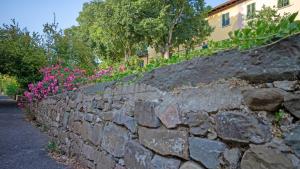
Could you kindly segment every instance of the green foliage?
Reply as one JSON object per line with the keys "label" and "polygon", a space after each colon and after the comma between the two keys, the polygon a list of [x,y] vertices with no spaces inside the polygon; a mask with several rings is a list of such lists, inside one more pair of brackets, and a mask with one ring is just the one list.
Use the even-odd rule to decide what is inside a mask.
{"label": "green foliage", "polygon": [[171,1],[155,0],[150,1],[146,0],[140,0],[139,9],[143,15],[143,19],[139,23],[136,28],[143,34],[148,45],[155,48],[155,49],[163,54],[168,59],[173,49],[183,46],[189,50],[202,41],[212,32],[212,28],[208,24],[207,20],[205,19],[207,12],[209,8],[205,7],[205,4],[203,0],[195,0],[191,1],[187,0],[175,0]]}
{"label": "green foliage", "polygon": [[49,141],[47,147],[48,152],[51,153],[56,153],[60,154],[61,152],[58,145],[55,141]]}
{"label": "green foliage", "polygon": [[276,124],[280,123],[283,118],[285,114],[285,112],[284,111],[280,109],[280,110],[275,113],[275,122]]}
{"label": "green foliage", "polygon": [[58,23],[54,22],[50,24],[48,23],[44,25],[44,32],[46,36],[43,45],[45,49],[47,56],[48,61],[48,65],[59,63],[63,63],[66,66],[74,66],[82,68],[90,72],[94,70],[96,66],[94,62],[94,55],[91,49],[86,42],[84,42],[80,36],[79,32],[78,27],[73,27],[66,29],[63,34],[62,30],[58,30]]}
{"label": "green foliage", "polygon": [[130,56],[136,55],[139,51],[143,51],[148,46],[152,46],[161,52],[170,54],[171,50],[181,45],[190,48],[207,37],[212,30],[205,19],[207,8],[205,8],[203,0],[196,0],[192,1],[186,0],[175,0],[171,1],[155,0],[150,1],[146,0],[113,0],[101,1],[95,0],[85,4],[83,10],[78,18],[81,35],[89,42],[92,47],[102,59],[107,59],[119,61],[124,57],[126,61]]}
{"label": "green foliage", "polygon": [[46,60],[44,51],[40,44],[41,44],[40,37],[38,34],[34,33],[31,36],[28,31],[20,29],[14,20],[13,20],[12,24],[8,25],[3,25],[3,27],[0,27],[0,73],[15,76],[18,82],[20,83],[21,87],[27,86],[28,83],[34,81],[38,80],[40,77],[38,73],[38,69],[46,64]]}
{"label": "green foliage", "polygon": [[244,28],[230,33],[229,36],[230,36],[232,45],[240,48],[241,49],[248,49],[267,44],[271,43],[277,40],[290,35],[296,33],[300,31],[300,22],[294,20],[299,13],[287,14],[281,17],[275,9],[268,7],[263,7],[263,9],[256,14],[253,19],[248,21],[247,26]]}
{"label": "green foliage", "polygon": [[20,86],[17,81],[16,78],[5,75],[1,75],[0,73],[0,94],[2,91],[5,95],[10,96],[14,96],[18,94],[20,94]]}

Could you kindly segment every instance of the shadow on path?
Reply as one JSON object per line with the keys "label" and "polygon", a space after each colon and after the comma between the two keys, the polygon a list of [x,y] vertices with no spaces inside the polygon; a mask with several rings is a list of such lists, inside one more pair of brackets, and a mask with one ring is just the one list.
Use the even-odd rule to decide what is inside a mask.
{"label": "shadow on path", "polygon": [[4,96],[0,96],[0,169],[63,169],[67,168],[65,165],[59,164],[47,155],[46,146],[48,142],[48,138],[46,134],[42,133],[36,128],[33,127],[29,122],[25,121],[24,114],[21,110],[16,107],[16,102]]}

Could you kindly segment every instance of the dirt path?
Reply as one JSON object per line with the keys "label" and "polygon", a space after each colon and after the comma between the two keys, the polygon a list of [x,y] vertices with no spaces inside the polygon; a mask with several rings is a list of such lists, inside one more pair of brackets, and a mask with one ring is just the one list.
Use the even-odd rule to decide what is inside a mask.
{"label": "dirt path", "polygon": [[46,134],[41,133],[38,129],[34,128],[30,123],[25,121],[23,112],[17,108],[15,102],[11,100],[4,96],[0,96],[0,168],[3,169],[66,169],[67,167],[61,164],[59,164],[48,156],[45,148],[48,142],[48,138]]}

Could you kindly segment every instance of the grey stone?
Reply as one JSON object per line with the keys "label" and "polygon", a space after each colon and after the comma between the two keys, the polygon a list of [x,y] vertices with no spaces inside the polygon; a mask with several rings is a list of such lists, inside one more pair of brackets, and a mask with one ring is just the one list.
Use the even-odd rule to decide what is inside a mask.
{"label": "grey stone", "polygon": [[118,164],[117,164],[115,168],[113,169],[127,169],[125,167]]}
{"label": "grey stone", "polygon": [[163,101],[155,110],[156,114],[164,125],[168,128],[171,129],[171,128],[175,128],[180,124],[182,123],[178,108],[178,106],[176,102],[176,98],[169,98],[169,97]]}
{"label": "grey stone", "polygon": [[127,113],[121,110],[116,112],[115,111],[113,118],[113,122],[114,122],[120,125],[123,125],[133,133],[136,133],[137,131],[137,123],[135,119],[134,118],[127,115],[125,114]]}
{"label": "grey stone", "polygon": [[96,161],[95,159],[96,165],[96,169],[114,169],[115,164],[116,164],[113,158],[114,157],[112,157],[104,152],[97,151],[96,154]]}
{"label": "grey stone", "polygon": [[299,78],[300,67],[299,58],[300,53],[298,49],[300,45],[299,40],[300,35],[296,35],[274,44],[255,50],[244,51],[232,50],[224,52],[220,52],[210,57],[201,57],[177,64],[162,67],[144,74],[143,78],[138,81],[140,82],[158,88],[165,91],[171,91],[175,88],[178,88],[189,85],[195,86],[202,83],[210,83],[220,79],[226,79],[234,77],[246,80],[252,83],[262,83],[274,81],[290,80],[294,80],[295,78]]}
{"label": "grey stone", "polygon": [[264,88],[260,89],[255,89],[247,90],[243,92],[244,100],[245,104],[252,110],[257,111],[267,111],[272,112],[278,110],[279,106],[280,107],[284,100],[284,98],[278,90],[279,89],[269,88]]}
{"label": "grey stone", "polygon": [[94,162],[84,158],[79,158],[79,163],[83,166],[84,166],[89,169],[95,169],[95,165]]}
{"label": "grey stone", "polygon": [[270,124],[266,124],[266,123],[262,121],[257,119],[250,114],[245,114],[238,112],[233,111],[231,112],[222,112],[217,114],[216,117],[216,129],[218,136],[225,140],[229,141],[233,141],[245,143],[250,143],[248,142],[257,143],[263,143],[269,141],[272,137]]}
{"label": "grey stone", "polygon": [[300,169],[300,159],[298,158],[296,158],[298,157],[292,154],[288,154],[287,157],[288,158],[292,161],[293,167],[293,169]]}
{"label": "grey stone", "polygon": [[242,102],[242,97],[243,99],[240,89],[237,87],[231,86],[230,82],[217,82],[201,87],[187,90],[183,90],[180,94],[179,100],[178,103],[182,104],[181,108],[181,112],[215,112],[221,110],[235,109],[239,108]]}
{"label": "grey stone", "polygon": [[95,150],[96,148],[89,145],[83,144],[82,150],[82,154],[89,160],[94,161],[96,158],[96,152]]}
{"label": "grey stone", "polygon": [[286,91],[294,91],[296,89],[298,82],[296,81],[277,81],[273,82],[273,83],[276,88],[279,88]]}
{"label": "grey stone", "polygon": [[239,161],[241,157],[241,152],[238,148],[234,148],[232,149],[226,149],[224,153],[224,158],[226,162],[229,167],[229,169],[237,169],[239,166]]}
{"label": "grey stone", "polygon": [[89,122],[93,122],[94,116],[93,114],[87,113],[86,113],[84,117],[84,121],[85,120]]}
{"label": "grey stone", "polygon": [[181,162],[180,160],[175,159],[161,156],[157,155],[155,155],[153,159],[151,161],[151,169],[179,169]]}
{"label": "grey stone", "polygon": [[286,109],[286,110],[299,119],[300,119],[300,95],[297,95],[297,97],[284,102],[284,104],[283,104]]}
{"label": "grey stone", "polygon": [[289,145],[294,152],[299,158],[300,156],[300,126],[297,126],[288,133],[285,134],[285,138],[284,139],[286,144]]}
{"label": "grey stone", "polygon": [[62,120],[63,126],[63,128],[66,129],[68,128],[68,125],[70,114],[69,112],[64,112],[63,117],[63,122]]}
{"label": "grey stone", "polygon": [[138,124],[142,126],[156,128],[160,126],[160,122],[158,118],[155,114],[155,106],[158,104],[154,102],[144,101],[138,101],[135,103],[134,114],[134,115],[138,122]]}
{"label": "grey stone", "polygon": [[244,153],[241,163],[241,169],[293,169],[293,165],[290,159],[287,158],[286,155],[280,152],[262,145],[255,146],[253,145],[252,144],[251,148]]}
{"label": "grey stone", "polygon": [[103,110],[104,108],[105,101],[102,99],[94,99],[92,102],[92,107],[96,109]]}
{"label": "grey stone", "polygon": [[291,152],[291,148],[287,145],[285,144],[283,139],[276,137],[272,139],[272,141],[266,144],[268,147],[276,149],[282,152]]}
{"label": "grey stone", "polygon": [[204,112],[194,113],[196,112],[188,112],[190,113],[186,113],[186,114],[183,118],[184,124],[189,125],[191,127],[196,127],[200,125],[209,121],[209,117],[208,113]]}
{"label": "grey stone", "polygon": [[108,125],[104,127],[103,133],[103,137],[101,145],[101,147],[111,154],[116,157],[123,157],[125,152],[125,146],[129,139],[128,132],[125,128],[118,126],[112,123],[109,123]]}
{"label": "grey stone", "polygon": [[[119,159],[118,162],[118,164],[124,166],[125,164],[125,163],[124,159]],[[125,150],[126,152],[126,147]]]}
{"label": "grey stone", "polygon": [[71,132],[72,131],[77,134],[80,134],[81,136],[82,131],[81,133],[82,127],[82,123],[80,122],[71,122],[70,125]]}
{"label": "grey stone", "polygon": [[90,141],[91,143],[95,145],[99,145],[102,139],[103,133],[102,135],[103,128],[103,124],[97,124],[93,125],[85,121],[84,120],[81,131],[80,133],[82,137],[86,140]]}
{"label": "grey stone", "polygon": [[149,169],[150,167],[150,163],[152,156],[152,152],[149,150],[148,150],[138,143],[134,142],[135,141],[131,141],[126,144],[125,153],[124,159],[125,165],[128,169]]}
{"label": "grey stone", "polygon": [[171,155],[179,157],[186,159],[188,159],[188,132],[184,131],[173,130],[159,129],[150,129],[142,127],[140,127],[138,132],[139,136],[139,140],[141,144],[142,144],[148,148],[151,149],[159,154],[164,155]]}
{"label": "grey stone", "polygon": [[198,138],[194,137],[190,137],[189,140],[189,145],[190,157],[195,160],[199,162],[209,169],[215,169],[220,167],[220,161],[219,159],[221,155],[225,150],[226,149],[226,145],[223,143],[218,141],[214,141],[206,139]]}
{"label": "grey stone", "polygon": [[106,121],[112,121],[114,117],[114,111],[105,112],[101,111],[98,111],[97,113],[101,119],[105,120]]}
{"label": "grey stone", "polygon": [[191,161],[188,161],[184,163],[180,168],[181,169],[204,169],[204,168],[200,166],[200,165],[196,163]]}
{"label": "grey stone", "polygon": [[77,111],[73,112],[70,116],[70,120],[73,121],[82,121],[84,117],[84,114],[82,112]]}
{"label": "grey stone", "polygon": [[80,155],[83,145],[83,140],[78,136],[76,134],[70,133],[71,144],[70,147],[70,155],[73,156],[78,157]]}
{"label": "grey stone", "polygon": [[209,123],[210,122],[204,122],[204,123],[197,127],[191,127],[190,129],[190,133],[196,136],[205,136],[208,132],[209,128],[211,127]]}

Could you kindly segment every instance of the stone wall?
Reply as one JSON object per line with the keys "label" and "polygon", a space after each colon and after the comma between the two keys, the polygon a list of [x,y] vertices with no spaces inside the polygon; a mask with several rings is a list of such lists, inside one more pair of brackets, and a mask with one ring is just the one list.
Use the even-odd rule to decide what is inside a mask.
{"label": "stone wall", "polygon": [[85,166],[92,169],[208,169],[300,169],[300,98],[299,81],[276,81],[272,83],[250,84],[246,81],[232,78],[225,80],[218,80],[211,83],[201,84],[191,87],[181,87],[169,91],[165,91],[140,83],[116,85],[108,84],[96,84],[82,88],[77,91],[50,97],[34,105],[34,111],[37,117],[37,121],[47,126],[50,134],[59,144],[64,153],[71,157],[75,157]]}

